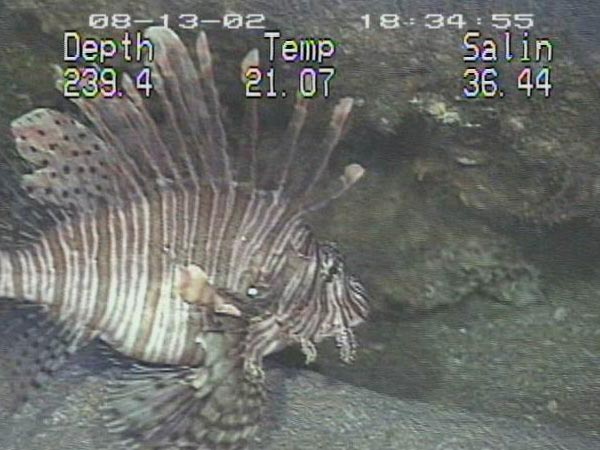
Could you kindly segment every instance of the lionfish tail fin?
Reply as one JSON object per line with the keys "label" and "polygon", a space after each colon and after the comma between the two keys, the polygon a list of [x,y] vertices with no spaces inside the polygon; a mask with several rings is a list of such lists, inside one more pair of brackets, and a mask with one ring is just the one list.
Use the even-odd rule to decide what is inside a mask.
{"label": "lionfish tail fin", "polygon": [[41,306],[29,303],[10,301],[5,322],[10,325],[0,333],[2,354],[6,355],[9,365],[8,378],[11,394],[7,405],[9,412],[16,412],[27,400],[31,393],[45,386],[52,375],[75,353],[90,342],[93,337],[84,328],[75,326],[70,323],[55,321]]}
{"label": "lionfish tail fin", "polygon": [[245,378],[241,367],[224,370],[216,364],[212,367],[196,367],[152,366],[136,364],[111,382],[108,388],[107,399],[104,409],[107,427],[110,431],[121,434],[123,444],[130,448],[156,449],[171,448],[213,450],[229,450],[245,448],[256,432],[263,407],[265,394],[262,382],[252,382]]}
{"label": "lionfish tail fin", "polygon": [[0,249],[7,250],[24,247],[38,240],[49,219],[46,209],[38,202],[30,198],[20,184],[19,170],[16,166],[14,159],[5,155],[0,155],[0,166],[9,170],[0,171]]}

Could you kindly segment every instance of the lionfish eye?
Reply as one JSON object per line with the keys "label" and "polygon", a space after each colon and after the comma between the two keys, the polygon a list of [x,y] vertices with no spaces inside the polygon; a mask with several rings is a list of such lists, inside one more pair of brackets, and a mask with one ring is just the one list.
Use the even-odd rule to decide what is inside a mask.
{"label": "lionfish eye", "polygon": [[325,282],[329,283],[333,281],[333,279],[343,271],[343,260],[341,255],[337,249],[331,244],[324,244],[319,248],[320,252],[321,272],[324,278]]}
{"label": "lionfish eye", "polygon": [[326,269],[326,272],[324,278],[325,282],[329,283],[333,281],[334,277],[340,273],[339,269],[336,265],[332,265]]}
{"label": "lionfish eye", "polygon": [[253,299],[257,298],[259,294],[259,290],[254,286],[249,286],[246,292],[247,297],[251,299]]}

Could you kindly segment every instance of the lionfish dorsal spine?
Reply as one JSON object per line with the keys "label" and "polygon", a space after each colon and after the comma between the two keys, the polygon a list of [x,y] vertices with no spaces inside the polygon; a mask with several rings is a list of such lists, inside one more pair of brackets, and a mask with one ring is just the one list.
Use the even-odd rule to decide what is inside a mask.
{"label": "lionfish dorsal spine", "polygon": [[[256,99],[250,99],[246,104],[246,109],[244,117],[244,127],[246,131],[244,138],[242,152],[248,162],[249,179],[252,187],[257,187],[257,154],[258,132],[258,107]],[[241,71],[241,80],[245,85],[248,81],[248,71],[251,67],[256,68],[259,64],[259,56],[258,49],[252,49],[247,54],[242,61],[240,65]]]}
{"label": "lionfish dorsal spine", "polygon": [[287,155],[285,158],[277,188],[281,191],[289,191],[290,189],[288,176],[298,149],[298,139],[306,120],[307,112],[307,104],[308,100],[300,96],[298,96],[295,103],[293,113],[284,136],[282,147],[287,147]]}
{"label": "lionfish dorsal spine", "polygon": [[303,189],[303,195],[307,195],[311,193],[317,183],[321,178],[329,162],[329,160],[340,139],[344,127],[351,111],[353,103],[353,98],[346,97],[341,100],[334,108],[333,114],[329,124],[329,126],[322,144],[323,150],[323,155],[319,164],[306,184]]}

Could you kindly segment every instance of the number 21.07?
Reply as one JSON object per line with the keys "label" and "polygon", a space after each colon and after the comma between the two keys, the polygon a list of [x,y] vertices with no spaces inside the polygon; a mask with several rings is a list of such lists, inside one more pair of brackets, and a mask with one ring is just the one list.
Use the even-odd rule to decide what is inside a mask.
{"label": "number 21.07", "polygon": [[[299,78],[299,92],[303,97],[308,98],[314,97],[320,89],[317,89],[317,80],[323,76],[322,94],[325,99],[330,96],[330,82],[335,74],[335,67],[320,67],[316,68],[306,67],[300,71]],[[272,67],[263,72],[257,67],[253,66],[248,68],[245,74],[246,82],[246,97],[251,98],[261,98],[263,94],[260,89],[260,85],[265,77],[268,84],[267,90],[264,95],[267,97],[276,97],[279,95],[285,96],[284,92],[278,93],[275,88],[275,71]]]}

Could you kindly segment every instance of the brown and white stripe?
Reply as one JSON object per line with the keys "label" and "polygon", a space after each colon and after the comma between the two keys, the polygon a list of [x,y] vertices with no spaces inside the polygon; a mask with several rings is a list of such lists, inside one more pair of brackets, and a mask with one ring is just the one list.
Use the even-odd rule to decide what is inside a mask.
{"label": "brown and white stripe", "polygon": [[[210,268],[209,275],[216,284],[242,296],[260,273],[264,262],[283,252],[282,242],[289,241],[293,228],[281,223],[285,210],[277,193],[249,191],[233,186],[227,189],[214,190],[207,186],[200,189],[162,191],[148,199],[143,197],[122,207],[109,205],[103,210],[81,214],[76,218],[64,220],[31,248],[2,254],[1,293],[51,305],[59,319],[75,321],[98,332],[102,338],[122,352],[146,361],[181,363],[184,356],[191,354],[195,321],[190,306],[179,298],[175,284],[177,268],[191,263]],[[274,232],[276,228],[290,235],[286,237]],[[192,242],[184,242],[191,236],[195,237]]]}

